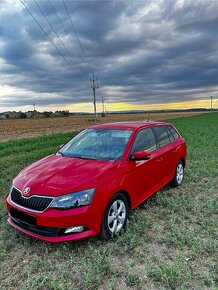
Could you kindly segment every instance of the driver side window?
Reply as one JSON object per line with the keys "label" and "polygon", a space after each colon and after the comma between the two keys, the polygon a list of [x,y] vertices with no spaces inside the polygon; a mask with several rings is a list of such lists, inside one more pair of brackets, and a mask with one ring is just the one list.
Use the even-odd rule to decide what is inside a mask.
{"label": "driver side window", "polygon": [[145,151],[149,152],[153,151],[157,149],[155,140],[153,132],[151,128],[147,128],[139,131],[135,139],[131,152],[131,154],[133,154],[138,151]]}

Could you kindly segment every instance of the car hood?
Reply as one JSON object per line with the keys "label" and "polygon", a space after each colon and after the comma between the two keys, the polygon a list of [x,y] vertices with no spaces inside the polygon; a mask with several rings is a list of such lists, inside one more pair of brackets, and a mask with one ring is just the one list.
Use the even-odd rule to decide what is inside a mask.
{"label": "car hood", "polygon": [[126,171],[126,167],[122,161],[100,161],[65,157],[56,155],[51,155],[32,164],[21,171],[15,178],[13,184],[23,192],[26,187],[30,187],[30,192],[24,196],[30,196],[34,194],[42,195],[57,196],[90,188],[94,188],[119,176]]}

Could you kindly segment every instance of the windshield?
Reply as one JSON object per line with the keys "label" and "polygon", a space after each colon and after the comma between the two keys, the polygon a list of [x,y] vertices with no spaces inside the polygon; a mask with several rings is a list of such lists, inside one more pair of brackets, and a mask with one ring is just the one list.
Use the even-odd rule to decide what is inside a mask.
{"label": "windshield", "polygon": [[121,159],[132,132],[132,130],[125,130],[103,129],[86,129],[81,132],[72,139],[64,146],[57,152],[62,155],[68,157],[75,157],[84,159],[105,160],[116,160]]}

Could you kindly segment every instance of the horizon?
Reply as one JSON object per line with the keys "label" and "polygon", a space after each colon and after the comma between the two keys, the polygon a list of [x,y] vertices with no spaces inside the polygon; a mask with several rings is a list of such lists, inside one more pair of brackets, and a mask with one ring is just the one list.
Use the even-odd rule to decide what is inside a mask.
{"label": "horizon", "polygon": [[[209,97],[208,100],[202,100],[198,102],[192,101],[188,102],[163,104],[137,105],[125,103],[114,103],[112,104],[104,103],[104,109],[109,112],[115,112],[120,111],[124,112],[141,110],[142,111],[149,111],[172,110],[192,110],[196,109],[209,110],[211,109],[211,100]],[[81,103],[74,105],[65,105],[60,107],[46,106],[41,106],[36,103],[29,105],[16,108],[18,109],[13,109],[9,108],[8,110],[2,110],[0,107],[0,114],[8,111],[14,111],[18,112],[20,111],[24,112],[33,111],[34,106],[38,112],[50,111],[54,112],[56,111],[69,110],[70,113],[79,112],[89,113],[89,114],[93,113],[93,103],[92,102],[88,103]],[[213,110],[218,110],[218,98],[213,98],[212,106]],[[100,101],[96,103],[97,113],[101,113],[103,110],[102,104]]]}
{"label": "horizon", "polygon": [[[105,111],[106,114],[116,114],[114,113],[126,114],[131,113],[129,114],[136,113],[150,113],[167,112],[171,112],[194,111],[200,111],[204,112],[205,111],[214,112],[218,111],[218,107],[213,107],[211,111],[211,107],[207,108],[203,107],[195,107],[197,108],[179,109],[153,109],[149,110],[137,109],[117,110],[109,111],[110,110]],[[50,112],[54,113],[57,112],[61,112],[66,111],[64,112],[69,112],[69,114],[86,114],[93,115],[93,112],[85,111],[79,111],[59,110],[39,110],[35,109],[35,112],[42,114],[45,112]],[[11,112],[15,112],[17,113],[22,112],[20,113],[34,112],[34,110],[27,110],[29,111],[21,110],[18,111],[14,110],[10,110],[12,111],[7,111],[1,112],[0,110],[0,114],[3,114]],[[100,111],[97,111],[97,114],[101,114],[104,112],[103,111],[98,110]]]}

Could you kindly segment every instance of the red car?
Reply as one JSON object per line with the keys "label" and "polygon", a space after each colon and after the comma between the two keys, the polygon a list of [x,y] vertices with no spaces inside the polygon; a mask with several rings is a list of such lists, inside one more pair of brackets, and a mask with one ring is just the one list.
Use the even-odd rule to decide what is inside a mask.
{"label": "red car", "polygon": [[129,212],[169,182],[174,186],[182,185],[186,160],[186,146],[185,141],[171,124],[158,122],[121,122],[91,126],[80,132],[53,154],[42,159],[30,165],[24,169],[15,177],[10,192],[7,197],[8,221],[14,228],[29,235],[45,241],[58,242],[74,240],[100,235],[106,239],[117,235],[125,227]]}

